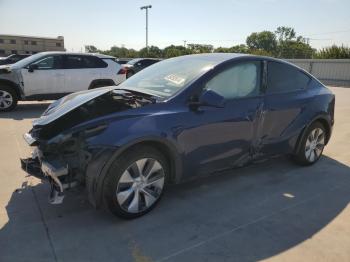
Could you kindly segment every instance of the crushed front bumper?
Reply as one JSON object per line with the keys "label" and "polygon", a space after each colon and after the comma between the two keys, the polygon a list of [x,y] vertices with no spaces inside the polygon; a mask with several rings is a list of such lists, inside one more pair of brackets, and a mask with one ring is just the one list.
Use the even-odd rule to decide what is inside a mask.
{"label": "crushed front bumper", "polygon": [[[63,177],[68,175],[68,166],[63,164],[58,161],[54,160],[49,161],[44,159],[41,152],[38,148],[34,148],[31,158],[21,159],[21,166],[24,171],[30,175],[38,178],[42,180],[48,180],[51,186],[51,191],[49,197],[49,203],[54,204],[61,204],[64,198],[64,194],[65,184],[61,181]],[[33,146],[37,145],[37,140],[29,133],[27,133],[22,136],[29,146]]]}
{"label": "crushed front bumper", "polygon": [[40,161],[39,158],[28,158],[26,159],[21,159],[21,165],[22,169],[30,175],[39,178],[39,179],[48,181],[51,185],[51,190],[49,198],[49,203],[54,204],[62,204],[64,197],[64,190],[69,187],[73,187],[72,183],[66,184],[61,181],[64,176],[68,175],[68,167],[63,165],[57,161],[50,161],[50,162],[46,160]]}

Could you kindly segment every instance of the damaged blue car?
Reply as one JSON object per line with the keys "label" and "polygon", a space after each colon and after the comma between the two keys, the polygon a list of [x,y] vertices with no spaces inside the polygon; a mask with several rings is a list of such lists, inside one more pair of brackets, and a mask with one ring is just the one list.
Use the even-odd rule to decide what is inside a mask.
{"label": "damaged blue car", "polygon": [[200,54],[177,57],[159,62],[136,74],[118,86],[106,87],[70,94],[52,103],[38,120],[33,121],[33,128],[23,137],[34,150],[31,158],[21,160],[23,168],[30,174],[50,182],[51,186],[50,203],[57,204],[62,203],[66,189],[79,185],[85,186],[89,201],[95,208],[106,207],[115,214],[124,218],[135,218],[149,212],[159,201],[167,185],[195,177],[241,166],[269,157],[284,154],[291,155],[296,162],[303,165],[311,165],[317,162],[330,138],[334,121],[335,95],[314,77],[300,68],[281,60],[265,57],[240,54]]}

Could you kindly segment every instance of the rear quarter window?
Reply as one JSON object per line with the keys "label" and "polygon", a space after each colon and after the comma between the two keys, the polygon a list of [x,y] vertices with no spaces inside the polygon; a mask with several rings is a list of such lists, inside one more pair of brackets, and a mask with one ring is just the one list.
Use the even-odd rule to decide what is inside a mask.
{"label": "rear quarter window", "polygon": [[101,59],[97,57],[91,56],[87,56],[83,59],[85,66],[85,67],[90,68],[104,68],[108,66],[106,62],[105,62]]}
{"label": "rear quarter window", "polygon": [[97,57],[93,56],[89,56],[71,55],[67,55],[65,59],[65,68],[68,69],[75,69],[94,68],[104,68],[108,66],[108,64],[101,59]]}
{"label": "rear quarter window", "polygon": [[310,82],[311,78],[299,69],[287,64],[278,62],[268,62],[268,66],[267,89],[267,93],[274,93],[287,92],[299,90],[306,89]]}

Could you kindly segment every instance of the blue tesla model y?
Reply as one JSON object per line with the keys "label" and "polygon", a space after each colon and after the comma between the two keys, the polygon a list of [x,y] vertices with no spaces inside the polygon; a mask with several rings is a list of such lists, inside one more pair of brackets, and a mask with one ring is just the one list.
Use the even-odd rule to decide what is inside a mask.
{"label": "blue tesla model y", "polygon": [[21,160],[22,166],[28,173],[49,181],[51,185],[50,202],[56,204],[63,202],[65,190],[77,185],[84,185],[90,202],[96,207],[105,206],[118,216],[125,218],[135,218],[148,212],[158,203],[167,185],[194,177],[245,165],[254,161],[277,155],[288,154],[300,165],[311,165],[317,162],[330,138],[334,121],[334,109],[335,97],[324,85],[307,72],[286,62],[272,58],[240,54],[213,54],[183,56],[165,60],[155,64],[136,74],[118,86],[106,87],[70,94],[51,104],[41,117],[33,122],[33,128],[23,137],[34,150],[31,158]]}

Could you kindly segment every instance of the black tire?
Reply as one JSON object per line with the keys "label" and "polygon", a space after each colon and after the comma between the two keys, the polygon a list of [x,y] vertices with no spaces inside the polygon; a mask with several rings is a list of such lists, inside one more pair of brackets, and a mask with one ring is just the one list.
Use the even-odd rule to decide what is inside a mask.
{"label": "black tire", "polygon": [[[317,121],[310,125],[303,136],[299,143],[297,152],[293,157],[296,163],[305,166],[312,165],[316,163],[322,155],[323,151],[326,141],[327,136],[327,132],[323,124]],[[319,136],[320,142],[320,146],[315,146],[315,150],[311,150],[310,143],[310,138],[313,137],[313,132],[315,132],[315,130],[321,130],[322,132],[321,134],[319,131],[320,137]],[[311,157],[311,153],[309,154],[307,153],[313,151],[314,157],[314,158]],[[323,139],[323,146],[321,146],[321,143]],[[318,140],[317,138],[316,141]]]}
{"label": "black tire", "polygon": [[[128,150],[116,159],[111,166],[107,174],[103,187],[103,196],[104,204],[111,212],[119,217],[126,219],[131,219],[139,217],[151,211],[157,204],[160,200],[162,196],[169,177],[169,164],[163,154],[154,148],[149,146],[143,146],[137,147]],[[164,183],[161,192],[157,196],[158,198],[147,208],[145,197],[143,194],[144,207],[145,209],[135,213],[133,212],[128,212],[124,206],[118,202],[117,194],[119,186],[121,185],[120,181],[122,176],[126,170],[130,170],[130,166],[137,161],[144,158],[149,158],[158,161],[162,168],[164,176]],[[124,202],[124,204],[131,206],[131,202],[134,200],[136,192],[133,192]],[[139,201],[141,202],[142,198],[140,193]],[[130,183],[134,186],[135,183]]]}
{"label": "black tire", "polygon": [[[18,98],[16,93],[12,88],[4,86],[0,86],[0,112],[6,112],[14,110],[16,107],[18,102]],[[9,105],[9,101],[11,100],[11,102]]]}

